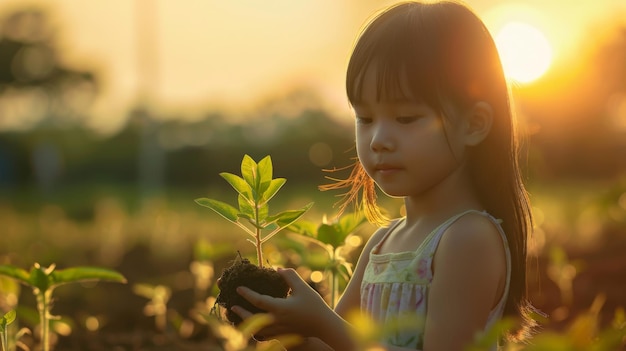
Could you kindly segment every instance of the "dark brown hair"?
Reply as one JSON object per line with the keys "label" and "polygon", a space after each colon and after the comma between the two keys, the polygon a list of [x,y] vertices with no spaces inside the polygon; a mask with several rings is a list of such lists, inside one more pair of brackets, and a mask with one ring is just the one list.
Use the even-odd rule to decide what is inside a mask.
{"label": "dark brown hair", "polygon": [[[510,289],[504,315],[521,318],[525,327],[533,324],[529,316],[531,307],[527,300],[526,281],[527,238],[532,228],[531,206],[522,179],[518,159],[520,149],[510,102],[510,93],[495,44],[487,28],[471,9],[457,2],[443,1],[434,3],[407,2],[394,5],[372,19],[358,38],[348,65],[346,82],[347,96],[351,103],[360,102],[363,77],[367,69],[376,64],[378,92],[380,100],[402,92],[401,82],[408,82],[411,96],[430,106],[445,117],[449,117],[450,105],[459,110],[471,107],[480,100],[488,103],[493,109],[493,123],[491,131],[483,142],[469,150],[468,167],[474,188],[486,210],[495,217],[503,220],[502,225],[508,240],[512,262]],[[371,222],[383,223],[387,220],[376,204],[376,187],[357,160],[349,177],[321,187],[323,190],[348,188],[340,212],[350,203],[355,203],[364,210]],[[520,333],[512,338],[523,337],[526,329],[522,328]]]}

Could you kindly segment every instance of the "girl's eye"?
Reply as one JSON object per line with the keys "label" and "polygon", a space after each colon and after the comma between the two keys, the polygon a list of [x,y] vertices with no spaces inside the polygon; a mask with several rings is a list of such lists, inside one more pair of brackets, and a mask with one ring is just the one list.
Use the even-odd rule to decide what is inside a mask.
{"label": "girl's eye", "polygon": [[356,117],[356,123],[359,124],[368,124],[372,122],[372,118],[357,116]]}
{"label": "girl's eye", "polygon": [[402,124],[408,124],[417,121],[422,116],[417,116],[417,115],[415,116],[405,116],[397,117],[397,121]]}

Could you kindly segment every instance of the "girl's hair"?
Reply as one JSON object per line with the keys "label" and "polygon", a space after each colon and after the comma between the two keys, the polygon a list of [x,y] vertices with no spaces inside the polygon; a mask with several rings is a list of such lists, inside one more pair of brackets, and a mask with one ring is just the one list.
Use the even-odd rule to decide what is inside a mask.
{"label": "girl's hair", "polygon": [[[478,101],[487,102],[493,109],[493,128],[483,142],[469,149],[468,169],[475,190],[486,210],[495,217],[503,220],[502,226],[506,234],[511,253],[512,265],[510,289],[504,312],[505,316],[521,317],[523,328],[508,337],[512,339],[524,339],[533,323],[530,313],[532,308],[527,299],[526,282],[527,237],[532,227],[532,218],[529,200],[521,178],[518,160],[519,142],[516,136],[514,118],[510,104],[509,89],[495,44],[488,30],[480,19],[466,6],[456,2],[444,1],[433,3],[408,2],[395,5],[374,17],[359,37],[348,64],[346,84],[348,99],[353,103],[360,101],[364,74],[372,65],[376,66],[379,100],[407,93],[401,85],[408,81],[409,98],[417,98],[437,111],[441,116],[450,117],[452,111],[470,108]],[[387,220],[376,204],[376,187],[357,160],[348,178],[320,187],[324,190],[349,188],[343,199],[340,212],[353,202],[364,210],[371,222],[383,223]]]}

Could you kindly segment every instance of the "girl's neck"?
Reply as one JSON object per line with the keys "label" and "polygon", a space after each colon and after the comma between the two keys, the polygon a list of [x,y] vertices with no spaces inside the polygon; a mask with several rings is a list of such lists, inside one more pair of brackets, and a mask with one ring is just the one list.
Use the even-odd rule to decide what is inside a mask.
{"label": "girl's neck", "polygon": [[444,221],[452,216],[467,210],[482,210],[484,209],[474,191],[464,167],[461,166],[440,183],[418,196],[405,197],[404,201],[406,209],[406,221],[408,225],[413,224]]}

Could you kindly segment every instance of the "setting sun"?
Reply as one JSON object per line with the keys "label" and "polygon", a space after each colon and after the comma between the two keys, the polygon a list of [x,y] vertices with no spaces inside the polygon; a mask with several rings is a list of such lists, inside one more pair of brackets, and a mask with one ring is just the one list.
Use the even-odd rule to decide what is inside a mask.
{"label": "setting sun", "polygon": [[500,53],[505,73],[509,78],[521,83],[528,83],[540,77],[546,72],[550,65],[552,60],[552,49],[547,39],[543,33],[534,26],[521,22],[509,22],[499,30],[495,37],[496,44]]}

